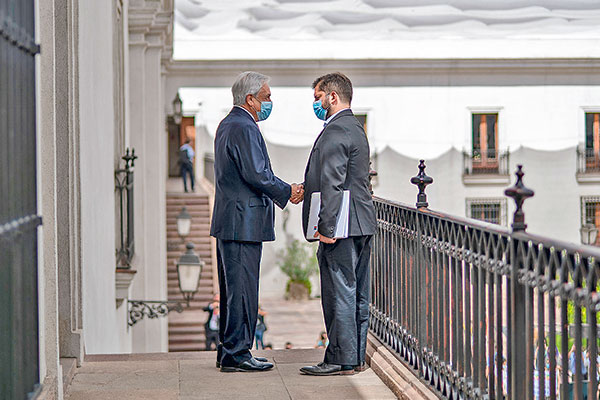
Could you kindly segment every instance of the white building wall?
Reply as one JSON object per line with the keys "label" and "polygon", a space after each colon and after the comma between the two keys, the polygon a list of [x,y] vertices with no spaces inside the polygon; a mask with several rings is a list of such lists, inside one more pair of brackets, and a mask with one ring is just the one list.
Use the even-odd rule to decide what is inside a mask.
{"label": "white building wall", "polygon": [[[502,198],[507,185],[464,185],[462,151],[471,149],[472,112],[499,112],[499,149],[510,150],[510,180],[513,184],[516,164],[524,164],[525,184],[536,192],[535,198],[526,201],[525,208],[529,232],[579,243],[580,213],[580,195],[600,195],[600,184],[579,184],[576,179],[576,146],[584,141],[584,112],[600,105],[600,89],[595,85],[490,86],[416,86],[394,87],[355,87],[352,107],[355,112],[368,114],[367,129],[378,175],[375,188],[375,195],[415,205],[417,188],[408,181],[418,172],[418,159],[426,159],[428,175],[434,177],[434,184],[427,189],[430,208],[460,216],[466,216],[466,198]],[[311,145],[323,126],[312,114],[312,89],[307,88],[271,87],[274,107],[270,118],[259,125],[267,141],[275,173],[288,182],[301,182]],[[185,108],[193,109],[201,100],[203,109],[197,115],[197,124],[205,125],[210,137],[198,140],[200,155],[212,151],[212,138],[220,121],[231,107],[230,88],[186,88],[180,90]],[[265,244],[261,274],[261,295],[282,295],[286,280],[277,267],[277,251],[286,245],[282,225],[282,212],[276,213],[277,225],[277,242]],[[290,205],[289,232],[301,239],[300,207]],[[507,220],[510,225],[514,206],[508,198]],[[197,129],[199,136],[205,130]]]}

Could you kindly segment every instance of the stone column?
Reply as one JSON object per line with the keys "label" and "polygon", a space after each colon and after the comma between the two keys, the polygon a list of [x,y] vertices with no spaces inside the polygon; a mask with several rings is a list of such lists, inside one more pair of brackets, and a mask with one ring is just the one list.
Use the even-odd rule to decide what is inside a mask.
{"label": "stone column", "polygon": [[[167,300],[166,252],[166,216],[167,136],[165,132],[164,108],[161,73],[161,62],[168,32],[172,27],[172,13],[160,7],[168,6],[169,1],[162,4],[152,1],[132,1],[129,8],[129,132],[131,146],[135,148],[139,158],[136,162],[135,179],[135,239],[136,255],[133,262],[133,268],[139,272],[133,282],[132,297],[141,300]],[[168,350],[168,329],[166,317],[155,320],[142,320],[133,327],[133,352],[155,352]]]}
{"label": "stone column", "polygon": [[41,52],[37,59],[37,106],[38,156],[38,203],[39,213],[44,217],[39,236],[39,309],[40,363],[40,381],[44,387],[42,395],[47,398],[62,398],[62,373],[59,362],[58,305],[58,281],[57,228],[56,221],[57,211],[56,162],[56,126],[55,105],[57,100],[55,90],[56,68],[54,63],[60,32],[54,19],[40,16],[53,16],[56,10],[54,1],[37,2],[37,28],[38,42],[41,47]]}
{"label": "stone column", "polygon": [[56,48],[55,66],[57,71],[55,88],[57,97],[62,100],[55,105],[57,152],[56,164],[57,172],[57,210],[56,219],[57,227],[58,279],[59,332],[60,358],[76,358],[79,365],[82,361],[83,355],[81,288],[80,200],[81,196],[80,187],[79,130],[78,53],[78,0],[59,0],[63,3],[54,15],[57,25],[64,34],[60,48]]}

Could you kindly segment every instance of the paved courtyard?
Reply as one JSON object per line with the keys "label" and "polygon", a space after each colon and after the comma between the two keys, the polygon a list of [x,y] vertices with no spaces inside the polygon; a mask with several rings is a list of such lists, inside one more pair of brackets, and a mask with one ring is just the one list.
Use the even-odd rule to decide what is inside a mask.
{"label": "paved courtyard", "polygon": [[300,374],[298,369],[302,366],[319,362],[323,356],[323,349],[261,350],[254,354],[265,356],[275,363],[274,369],[268,372],[250,373],[221,373],[215,367],[215,352],[110,355],[88,356],[86,361],[76,374],[68,391],[67,400],[169,400],[216,399],[329,399],[392,399],[396,398],[371,369],[351,376],[312,377]]}
{"label": "paved courtyard", "polygon": [[268,329],[264,335],[264,342],[273,344],[273,349],[283,349],[287,341],[291,342],[294,348],[314,348],[317,343],[320,332],[325,330],[320,299],[313,299],[305,301],[288,301],[278,298],[261,298],[260,302],[262,307],[268,314],[265,319]]}

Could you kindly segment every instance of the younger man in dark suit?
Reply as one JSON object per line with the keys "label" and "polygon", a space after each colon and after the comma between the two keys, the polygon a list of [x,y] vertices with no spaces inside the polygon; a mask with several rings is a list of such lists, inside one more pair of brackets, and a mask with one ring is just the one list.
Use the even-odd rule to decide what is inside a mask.
{"label": "younger man in dark suit", "polygon": [[[320,268],[322,306],[329,341],[323,362],[317,365],[300,368],[302,373],[313,375],[351,374],[364,368],[369,316],[369,266],[372,238],[376,229],[375,210],[369,188],[369,145],[363,128],[351,112],[352,82],[342,73],[331,73],[316,79],[313,84],[315,102],[313,108],[317,117],[325,121],[325,127],[316,140],[308,160],[304,181],[305,199],[303,206],[303,229],[307,233],[311,197],[313,192],[321,192],[318,229],[314,240],[320,240],[317,256]],[[350,191],[348,238],[335,239],[334,234],[345,189]]]}

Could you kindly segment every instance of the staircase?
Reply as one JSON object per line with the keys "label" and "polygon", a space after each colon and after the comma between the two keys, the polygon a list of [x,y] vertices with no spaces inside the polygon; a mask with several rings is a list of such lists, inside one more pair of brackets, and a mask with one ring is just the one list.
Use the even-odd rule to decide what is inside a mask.
{"label": "staircase", "polygon": [[211,245],[211,240],[209,235],[210,221],[210,215],[209,196],[204,193],[185,193],[167,192],[167,250],[168,300],[184,301],[179,289],[176,268],[176,262],[186,249],[178,234],[176,219],[184,205],[192,217],[191,232],[184,242],[192,242],[195,246],[194,250],[201,258],[206,263],[202,271],[198,293],[190,303],[190,307],[185,307],[183,313],[169,313],[169,352],[205,350],[205,338],[204,327],[208,314],[202,310],[213,298],[213,263]]}

